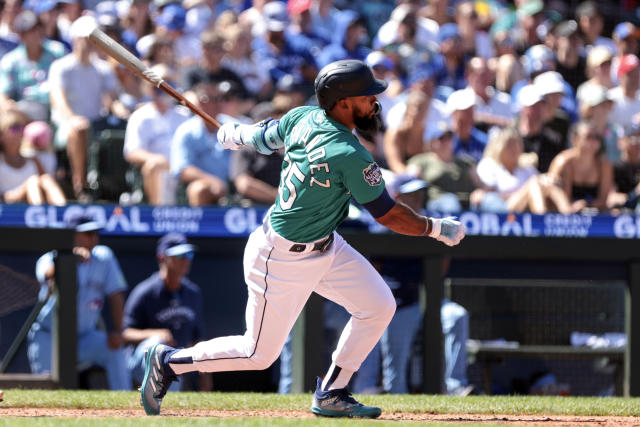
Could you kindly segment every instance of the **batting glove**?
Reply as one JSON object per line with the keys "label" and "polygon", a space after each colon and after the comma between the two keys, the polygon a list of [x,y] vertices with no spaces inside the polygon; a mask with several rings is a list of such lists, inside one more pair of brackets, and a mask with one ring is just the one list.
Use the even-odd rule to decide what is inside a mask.
{"label": "batting glove", "polygon": [[432,224],[432,229],[429,235],[437,240],[442,242],[449,246],[454,246],[460,243],[460,241],[465,237],[466,227],[458,221],[457,221],[455,217],[448,217],[446,218],[431,218]]}
{"label": "batting glove", "polygon": [[239,150],[245,145],[242,139],[241,134],[242,125],[235,123],[224,123],[219,129],[217,133],[217,139],[224,149]]}

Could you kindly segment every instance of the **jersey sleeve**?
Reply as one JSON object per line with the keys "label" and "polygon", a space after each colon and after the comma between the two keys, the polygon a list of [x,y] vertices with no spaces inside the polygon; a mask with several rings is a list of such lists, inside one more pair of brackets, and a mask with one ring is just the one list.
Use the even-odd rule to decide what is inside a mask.
{"label": "jersey sleeve", "polygon": [[343,157],[339,163],[340,171],[342,175],[344,184],[353,197],[358,203],[363,204],[370,202],[378,198],[383,192],[385,188],[385,184],[380,167],[375,162],[371,154],[363,148],[352,151]]}
{"label": "jersey sleeve", "polygon": [[318,107],[303,106],[292,109],[288,112],[280,119],[279,124],[279,129],[284,139],[286,140],[286,136],[290,133],[294,126],[298,123],[301,118],[314,109]]}

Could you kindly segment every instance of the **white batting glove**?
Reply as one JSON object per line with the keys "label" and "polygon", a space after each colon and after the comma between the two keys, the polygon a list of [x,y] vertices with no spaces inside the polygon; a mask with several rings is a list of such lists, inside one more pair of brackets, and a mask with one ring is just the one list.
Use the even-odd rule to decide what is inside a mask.
{"label": "white batting glove", "polygon": [[222,125],[219,129],[217,133],[217,139],[224,149],[238,150],[244,147],[244,143],[241,137],[241,124],[229,122]]}
{"label": "white batting glove", "polygon": [[460,241],[465,237],[466,227],[458,221],[457,221],[455,217],[448,217],[446,218],[431,218],[432,224],[432,229],[429,235],[437,240],[442,242],[449,246],[454,246],[460,243]]}

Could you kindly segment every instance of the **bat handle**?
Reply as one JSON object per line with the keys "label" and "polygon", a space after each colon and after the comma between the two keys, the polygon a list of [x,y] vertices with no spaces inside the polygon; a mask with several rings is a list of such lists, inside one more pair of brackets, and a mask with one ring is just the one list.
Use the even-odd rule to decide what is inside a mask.
{"label": "bat handle", "polygon": [[158,88],[159,88],[166,92],[180,103],[198,115],[208,123],[217,129],[221,128],[221,124],[215,119],[205,112],[199,107],[191,102],[167,83],[163,80],[159,80],[156,84]]}

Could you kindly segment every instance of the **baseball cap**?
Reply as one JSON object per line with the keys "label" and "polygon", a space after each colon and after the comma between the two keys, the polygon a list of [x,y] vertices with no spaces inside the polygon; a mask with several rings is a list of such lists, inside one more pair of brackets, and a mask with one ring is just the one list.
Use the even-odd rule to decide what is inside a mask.
{"label": "baseball cap", "polygon": [[36,15],[33,11],[29,10],[22,10],[15,18],[13,24],[14,28],[17,33],[23,33],[29,31],[35,27],[38,23],[38,19]]}
{"label": "baseball cap", "polygon": [[455,111],[461,111],[466,110],[474,106],[476,102],[476,95],[474,91],[469,88],[459,90],[455,91],[448,97],[446,104],[447,111],[451,113]]}
{"label": "baseball cap", "polygon": [[639,32],[637,28],[630,22],[624,22],[617,24],[613,31],[612,36],[614,40],[622,40],[627,38],[631,36],[638,38],[639,36]]}
{"label": "baseball cap", "polygon": [[438,41],[441,43],[447,40],[454,38],[459,38],[460,36],[458,25],[454,23],[448,23],[441,26],[438,35]]}
{"label": "baseball cap", "polygon": [[522,58],[522,64],[527,75],[530,76],[535,73],[547,71],[551,70],[554,59],[554,52],[545,45],[538,44],[531,47],[526,51]]}
{"label": "baseball cap", "polygon": [[58,2],[57,0],[38,0],[33,6],[32,10],[33,10],[36,15],[40,15],[41,14],[52,10],[57,6]]}
{"label": "baseball cap", "polygon": [[535,77],[533,84],[538,88],[538,90],[542,96],[548,95],[554,93],[564,93],[565,82],[561,74],[555,71],[547,71]]}
{"label": "baseball cap", "polygon": [[372,68],[376,67],[381,66],[389,70],[393,70],[395,67],[394,62],[381,51],[374,51],[369,53],[365,59],[365,63]]}
{"label": "baseball cap", "polygon": [[619,78],[620,77],[635,69],[640,65],[639,60],[637,56],[633,54],[625,54],[620,60],[617,73]]}
{"label": "baseball cap", "polygon": [[521,108],[533,106],[539,102],[543,101],[543,96],[538,86],[534,84],[528,84],[520,89],[517,95],[517,105]]}
{"label": "baseball cap", "polygon": [[74,228],[76,232],[87,232],[100,230],[104,227],[92,217],[88,215],[84,214],[81,214],[70,217],[68,221],[68,225],[70,228]]}
{"label": "baseball cap", "polygon": [[591,17],[599,15],[599,11],[595,2],[590,0],[587,0],[578,5],[576,9],[576,18],[587,17]]}
{"label": "baseball cap", "polygon": [[287,9],[290,15],[291,14],[299,14],[311,8],[311,0],[289,0],[287,4]]}
{"label": "baseball cap", "polygon": [[588,90],[582,91],[581,95],[578,100],[580,105],[586,105],[590,107],[596,106],[606,101],[611,101],[607,88],[603,86],[599,85],[594,85]]}
{"label": "baseball cap", "polygon": [[590,51],[587,58],[587,67],[592,68],[599,66],[608,61],[611,61],[613,57],[613,54],[610,49],[605,46],[594,46]]}
{"label": "baseball cap", "polygon": [[518,7],[517,12],[518,17],[532,16],[542,12],[544,8],[544,3],[540,0],[528,0],[522,4]]}
{"label": "baseball cap", "polygon": [[281,1],[271,1],[264,5],[263,12],[266,22],[267,30],[270,31],[277,32],[284,31],[288,25],[289,19],[287,12],[287,7],[285,3]]}
{"label": "baseball cap", "polygon": [[578,32],[578,25],[576,21],[572,20],[566,20],[557,24],[553,30],[553,34],[558,37],[570,37]]}
{"label": "baseball cap", "polygon": [[426,139],[429,141],[440,138],[444,135],[448,133],[453,133],[449,121],[441,120],[434,124],[435,125],[430,125],[427,131]]}
{"label": "baseball cap", "polygon": [[180,233],[169,233],[159,238],[157,245],[157,255],[172,256],[176,256],[196,251],[196,246],[188,243],[185,235]]}
{"label": "baseball cap", "polygon": [[185,26],[186,22],[186,10],[181,5],[172,3],[167,5],[163,8],[161,13],[157,17],[155,22],[157,26],[162,26],[172,31],[178,31],[182,30]]}

